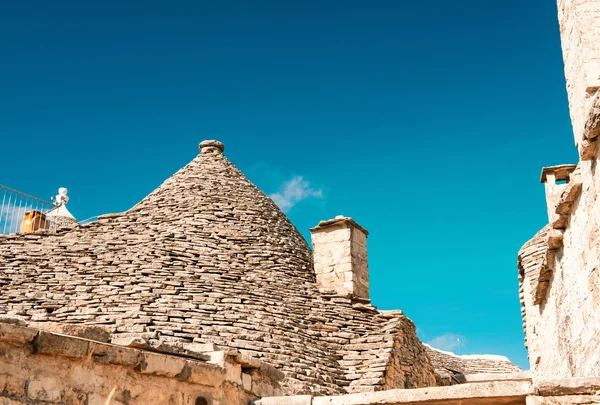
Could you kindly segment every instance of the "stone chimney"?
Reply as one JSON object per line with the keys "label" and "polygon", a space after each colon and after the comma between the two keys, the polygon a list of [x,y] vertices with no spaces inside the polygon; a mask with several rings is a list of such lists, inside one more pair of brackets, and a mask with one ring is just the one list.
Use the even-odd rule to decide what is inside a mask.
{"label": "stone chimney", "polygon": [[366,245],[367,231],[350,218],[338,216],[334,219],[320,222],[317,226],[311,229],[311,236],[314,253],[314,267],[316,275],[316,280],[320,291],[339,294],[345,296],[349,295],[356,298],[369,299],[369,277]]}
{"label": "stone chimney", "polygon": [[568,164],[570,165],[562,165],[543,168],[540,182],[545,184],[545,189],[548,215],[549,223],[554,223],[559,218],[559,214],[556,213],[556,209],[563,191],[565,191],[570,180],[570,176],[576,168],[576,165]]}

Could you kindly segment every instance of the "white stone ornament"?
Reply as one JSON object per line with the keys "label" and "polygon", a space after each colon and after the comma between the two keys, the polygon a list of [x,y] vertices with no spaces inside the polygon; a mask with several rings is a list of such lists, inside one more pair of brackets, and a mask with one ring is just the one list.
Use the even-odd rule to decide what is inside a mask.
{"label": "white stone ornament", "polygon": [[52,200],[55,206],[60,206],[65,205],[69,202],[69,197],[67,196],[68,190],[68,189],[64,187],[60,187],[58,191],[58,195],[52,197]]}

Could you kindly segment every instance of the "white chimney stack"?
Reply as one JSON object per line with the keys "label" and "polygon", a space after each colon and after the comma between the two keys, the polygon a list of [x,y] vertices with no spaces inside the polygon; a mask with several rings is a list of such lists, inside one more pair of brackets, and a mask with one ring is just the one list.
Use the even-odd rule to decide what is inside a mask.
{"label": "white chimney stack", "polygon": [[320,222],[317,226],[311,229],[311,236],[314,253],[314,265],[317,283],[321,291],[358,298],[369,299],[369,276],[366,243],[368,232],[353,220],[342,216],[338,216],[334,219]]}

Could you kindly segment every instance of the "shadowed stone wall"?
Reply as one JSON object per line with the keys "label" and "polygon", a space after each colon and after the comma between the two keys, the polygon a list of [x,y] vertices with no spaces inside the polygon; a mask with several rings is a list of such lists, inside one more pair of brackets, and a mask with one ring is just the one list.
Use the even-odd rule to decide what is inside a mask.
{"label": "shadowed stone wall", "polygon": [[384,390],[403,388],[411,388],[429,386],[435,386],[436,382],[433,369],[426,360],[425,354],[413,349],[418,346],[419,341],[416,335],[416,330],[412,333],[406,333],[402,329],[396,337],[394,341],[392,360],[388,364],[385,375]]}

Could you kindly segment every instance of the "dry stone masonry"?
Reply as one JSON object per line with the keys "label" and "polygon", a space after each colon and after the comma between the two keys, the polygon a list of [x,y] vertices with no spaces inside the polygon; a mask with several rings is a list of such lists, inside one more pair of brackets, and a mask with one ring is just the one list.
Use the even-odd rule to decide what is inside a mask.
{"label": "dry stone masonry", "polygon": [[560,28],[570,109],[575,136],[581,159],[577,165],[564,165],[545,168],[542,173],[542,181],[545,185],[549,224],[537,233],[519,252],[519,275],[523,322],[533,378],[579,378],[600,377],[600,278],[598,274],[600,265],[600,174],[598,170],[597,138],[600,131],[600,111],[598,97],[600,86],[600,0],[558,0]]}
{"label": "dry stone masonry", "polygon": [[110,397],[110,404],[117,405],[194,405],[204,400],[213,405],[244,405],[260,397],[282,394],[278,381],[283,377],[281,372],[233,351],[217,351],[209,345],[196,348],[201,350],[181,352],[177,355],[113,345],[97,341],[42,331],[20,324],[0,323],[0,405],[35,404],[105,405]]}
{"label": "dry stone masonry", "polygon": [[[323,281],[313,265],[313,254],[302,237],[277,206],[226,159],[221,142],[205,140],[200,147],[202,153],[128,212],[101,216],[98,221],[76,228],[0,236],[0,313],[20,319],[39,329],[77,335],[77,325],[93,326],[97,336],[105,334],[109,342],[122,346],[164,351],[166,346],[204,344],[237,350],[243,355],[260,360],[284,372],[283,388],[286,393],[332,394],[375,391],[392,388],[415,388],[436,385],[436,377],[433,366],[411,320],[399,311],[380,311],[369,303],[366,255],[366,231],[348,217],[319,224],[313,231],[316,252],[329,252],[334,273],[343,275],[343,281],[330,279],[330,288],[323,289]],[[327,254],[316,253],[319,268]],[[333,233],[335,240],[325,241]]]}
{"label": "dry stone masonry", "polygon": [[569,176],[568,183],[558,186],[547,186],[547,199],[550,223],[534,236],[519,252],[519,274],[524,323],[532,370],[539,376],[560,378],[569,377],[597,377],[600,369],[599,334],[600,285],[598,275],[599,257],[598,220],[597,211],[600,207],[597,201],[600,177],[595,174],[596,161],[582,160]]}
{"label": "dry stone masonry", "polygon": [[576,143],[579,149],[582,160],[593,159],[597,153],[597,138],[600,131],[600,103],[598,90],[600,89],[600,7],[597,0],[558,0],[558,10],[567,88],[571,117]]}
{"label": "dry stone masonry", "polygon": [[505,356],[481,355],[457,355],[453,353],[444,351],[425,345],[427,353],[432,362],[435,366],[435,371],[438,378],[438,385],[449,385],[460,384],[466,382],[466,376],[477,374],[485,374],[494,376],[494,379],[499,378],[499,375],[519,373],[521,369],[513,364]]}
{"label": "dry stone masonry", "polygon": [[352,296],[356,298],[369,299],[369,278],[366,241],[368,235],[367,231],[350,218],[339,216],[332,220],[320,222],[317,227],[311,228],[311,234],[314,252],[314,266],[317,285],[322,292],[330,292]]}
{"label": "dry stone masonry", "polygon": [[600,131],[600,0],[557,0],[570,108],[580,163],[543,168],[549,223],[521,248],[518,256],[519,292],[531,370],[523,373],[503,357],[459,356],[424,346],[417,337],[415,325],[400,311],[381,311],[370,303],[366,238],[369,233],[351,218],[337,217],[311,228],[314,253],[276,204],[257,188],[224,156],[224,145],[217,141],[201,142],[199,155],[127,212],[101,216],[98,221],[82,226],[70,221],[69,227],[0,236],[0,405],[34,404],[201,405],[327,405],[491,405],[600,404],[600,179],[597,141]]}
{"label": "dry stone masonry", "polygon": [[[600,198],[600,180],[598,152],[598,140],[600,131],[600,0],[557,0],[570,110],[576,143],[581,158],[577,165],[565,165],[543,168],[541,182],[545,184],[549,223],[522,247],[518,255],[519,283],[524,329],[531,367],[529,374],[514,373],[509,363],[494,363],[489,370],[498,371],[505,365],[504,374],[470,374],[469,364],[455,355],[428,348],[426,353],[435,366],[438,384],[463,383],[449,387],[405,390],[392,390],[369,394],[355,394],[327,397],[262,398],[261,404],[302,405],[333,404],[337,405],[398,404],[525,404],[529,405],[572,404],[600,404]],[[331,261],[324,260],[323,272],[329,275],[325,286],[338,285],[341,277],[332,277]],[[487,366],[475,363],[476,372]],[[328,259],[337,256],[330,253],[323,256]]]}

